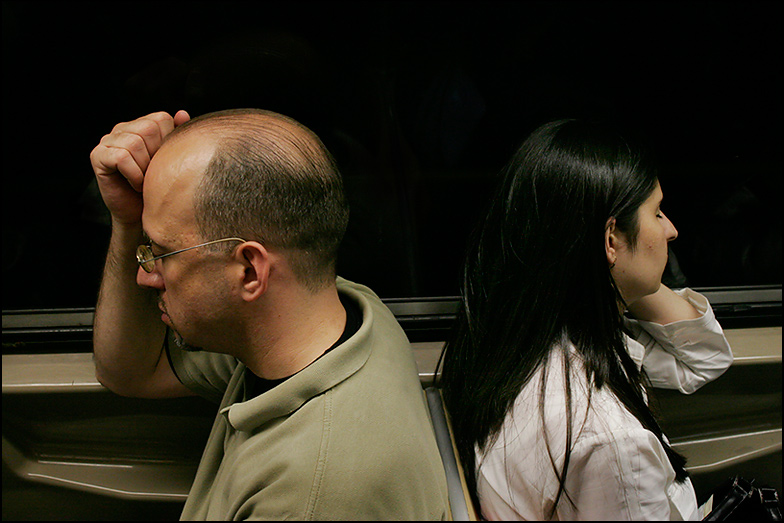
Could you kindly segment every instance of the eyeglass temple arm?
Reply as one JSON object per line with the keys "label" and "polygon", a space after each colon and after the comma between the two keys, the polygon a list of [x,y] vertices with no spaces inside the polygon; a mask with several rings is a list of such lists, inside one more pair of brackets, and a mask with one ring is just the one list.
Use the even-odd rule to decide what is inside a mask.
{"label": "eyeglass temple arm", "polygon": [[153,261],[164,258],[169,256],[187,251],[193,249],[205,246],[222,242],[230,241],[234,241],[247,242],[243,239],[238,237],[233,237],[229,238],[225,238],[208,242],[183,249],[163,254],[152,258],[145,262]]}

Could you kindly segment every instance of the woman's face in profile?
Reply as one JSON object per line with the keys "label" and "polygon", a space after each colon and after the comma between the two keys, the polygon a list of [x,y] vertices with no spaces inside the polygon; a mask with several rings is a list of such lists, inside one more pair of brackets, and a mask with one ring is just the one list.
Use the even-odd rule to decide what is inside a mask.
{"label": "woman's face in profile", "polygon": [[650,195],[637,211],[639,233],[633,251],[628,244],[622,242],[617,249],[617,261],[611,272],[627,304],[631,303],[645,296],[656,292],[660,287],[662,275],[667,263],[668,255],[668,242],[677,238],[677,230],[661,210],[663,194],[658,182]]}

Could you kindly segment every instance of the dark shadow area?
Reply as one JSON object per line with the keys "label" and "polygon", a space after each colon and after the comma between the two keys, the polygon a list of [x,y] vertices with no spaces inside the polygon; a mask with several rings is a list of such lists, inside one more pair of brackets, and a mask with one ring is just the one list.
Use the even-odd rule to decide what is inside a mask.
{"label": "dark shadow area", "polygon": [[188,109],[192,115],[230,107],[255,106],[286,113],[314,129],[331,149],[344,174],[353,214],[340,259],[340,274],[371,286],[384,298],[456,295],[465,240],[484,208],[496,174],[524,136],[545,120],[572,116],[608,119],[645,134],[658,155],[667,212],[681,233],[672,247],[679,283],[695,286],[781,284],[781,58],[780,3],[428,2],[232,2],[156,3],[152,12],[132,2],[3,2],[3,309],[93,307],[109,235],[108,218],[92,179],[88,153],[114,125],[156,110]]}

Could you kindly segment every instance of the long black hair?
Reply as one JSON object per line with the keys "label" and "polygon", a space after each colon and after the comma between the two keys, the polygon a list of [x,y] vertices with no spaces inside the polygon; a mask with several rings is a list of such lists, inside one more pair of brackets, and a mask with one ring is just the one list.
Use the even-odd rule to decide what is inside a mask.
{"label": "long black hair", "polygon": [[[664,441],[661,430],[645,399],[645,377],[629,356],[624,342],[622,298],[612,277],[605,250],[605,231],[611,218],[633,247],[639,230],[636,211],[655,189],[658,175],[646,163],[643,153],[605,126],[577,120],[561,120],[542,125],[525,140],[501,174],[500,182],[487,214],[469,242],[462,279],[462,300],[455,327],[441,357],[442,372],[439,378],[471,495],[478,508],[475,448],[487,449],[498,435],[503,422],[514,401],[536,371],[546,365],[554,350],[563,350],[563,339],[569,340],[583,360],[588,381],[598,389],[606,386],[644,426],[660,439],[680,482],[686,479],[685,460]],[[552,512],[556,507],[564,489],[572,443],[571,392],[569,388],[570,358],[564,358],[567,439],[565,460],[560,471],[552,462],[560,484]]]}

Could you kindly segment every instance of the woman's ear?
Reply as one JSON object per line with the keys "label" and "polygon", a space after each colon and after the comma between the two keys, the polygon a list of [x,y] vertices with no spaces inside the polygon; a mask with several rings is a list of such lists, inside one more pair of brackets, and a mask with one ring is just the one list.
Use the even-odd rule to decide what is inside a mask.
{"label": "woman's ear", "polygon": [[239,263],[242,273],[238,275],[241,279],[241,293],[244,300],[249,302],[254,301],[262,296],[268,288],[272,262],[272,258],[270,254],[264,246],[258,242],[250,241],[241,245],[235,252],[235,260]]}
{"label": "woman's ear", "polygon": [[616,221],[614,217],[610,217],[606,223],[605,230],[605,247],[607,259],[610,268],[614,267],[617,260],[617,251],[619,240],[616,228]]}

